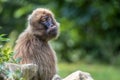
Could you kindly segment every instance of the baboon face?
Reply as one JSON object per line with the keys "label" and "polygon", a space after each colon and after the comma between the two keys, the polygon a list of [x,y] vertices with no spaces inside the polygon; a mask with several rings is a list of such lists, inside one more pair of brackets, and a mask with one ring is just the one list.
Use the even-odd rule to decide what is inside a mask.
{"label": "baboon face", "polygon": [[49,40],[57,36],[58,34],[58,27],[59,25],[57,21],[56,23],[56,21],[53,14],[52,13],[52,12],[46,9],[41,8],[43,9],[39,8],[35,10],[34,10],[32,14],[30,16],[28,20],[29,20],[29,23],[31,27],[33,34],[35,34],[35,35],[40,37],[41,39],[45,40]]}

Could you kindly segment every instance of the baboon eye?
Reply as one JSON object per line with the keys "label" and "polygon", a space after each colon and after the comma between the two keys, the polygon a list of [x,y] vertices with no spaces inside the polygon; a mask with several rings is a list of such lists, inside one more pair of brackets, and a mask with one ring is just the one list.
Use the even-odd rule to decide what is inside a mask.
{"label": "baboon eye", "polygon": [[41,21],[44,22],[46,21],[46,18],[42,18]]}

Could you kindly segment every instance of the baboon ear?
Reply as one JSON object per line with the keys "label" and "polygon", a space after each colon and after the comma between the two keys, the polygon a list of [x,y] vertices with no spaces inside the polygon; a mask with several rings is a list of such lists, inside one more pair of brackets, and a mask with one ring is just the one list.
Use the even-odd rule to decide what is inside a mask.
{"label": "baboon ear", "polygon": [[28,19],[28,24],[32,24],[32,14],[29,15],[27,21]]}
{"label": "baboon ear", "polygon": [[30,21],[32,17],[32,15],[29,15],[27,20]]}

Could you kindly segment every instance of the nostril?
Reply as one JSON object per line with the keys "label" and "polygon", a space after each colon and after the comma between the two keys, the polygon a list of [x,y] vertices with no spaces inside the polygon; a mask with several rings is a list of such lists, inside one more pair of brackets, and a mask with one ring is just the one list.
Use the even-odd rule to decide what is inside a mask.
{"label": "nostril", "polygon": [[55,25],[51,24],[50,27],[53,27]]}

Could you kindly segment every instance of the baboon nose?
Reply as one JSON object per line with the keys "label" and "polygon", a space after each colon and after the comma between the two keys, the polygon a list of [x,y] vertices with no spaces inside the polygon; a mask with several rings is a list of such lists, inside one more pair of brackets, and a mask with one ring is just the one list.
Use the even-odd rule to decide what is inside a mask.
{"label": "baboon nose", "polygon": [[50,24],[49,27],[50,28],[54,26],[53,24]]}

